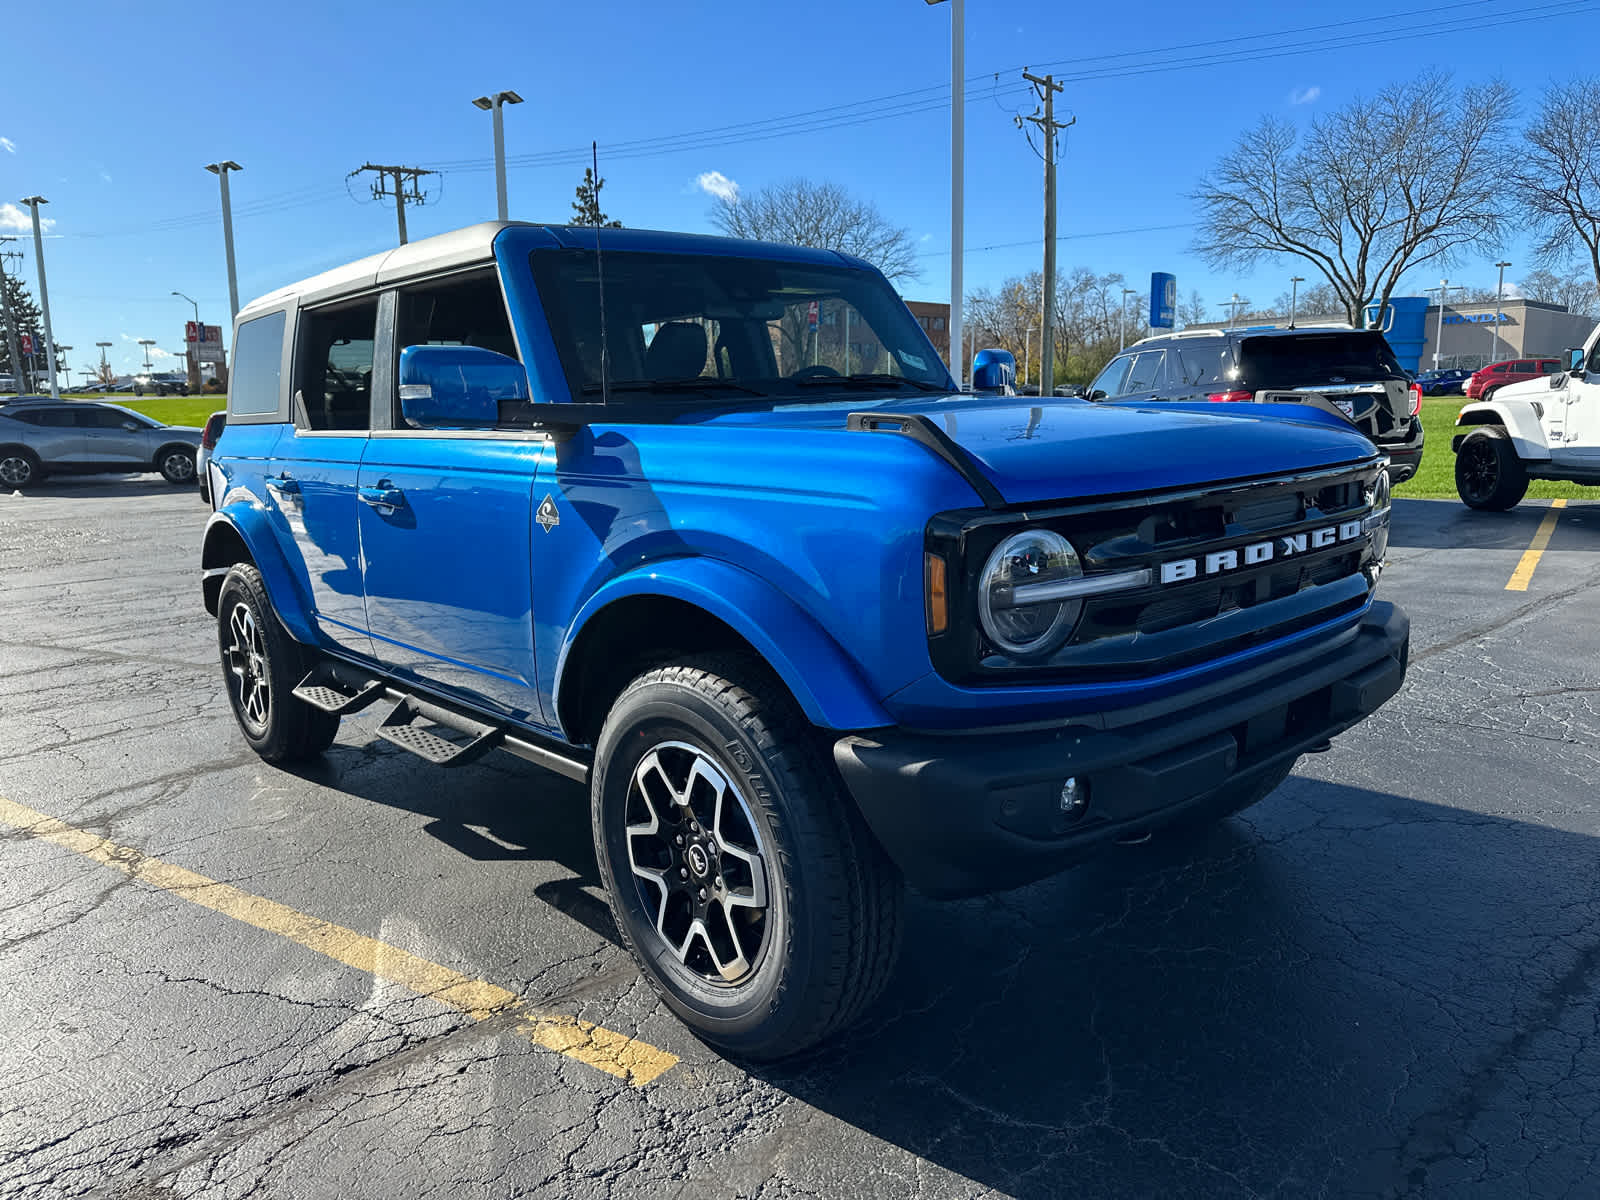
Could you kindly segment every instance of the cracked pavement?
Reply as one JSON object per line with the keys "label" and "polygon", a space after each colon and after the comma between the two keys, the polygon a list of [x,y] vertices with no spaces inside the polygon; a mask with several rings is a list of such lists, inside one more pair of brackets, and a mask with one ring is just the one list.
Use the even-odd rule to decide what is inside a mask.
{"label": "cracked pavement", "polygon": [[513,1197],[1444,1196],[1593,1195],[1600,1141],[1600,622],[1600,502],[1573,502],[1525,594],[1503,589],[1545,508],[1489,516],[1446,502],[1400,501],[1384,592],[1413,618],[1412,676],[1401,695],[1256,807],[1189,844],[1158,839],[1013,893],[949,904],[912,898],[902,964],[886,998],[855,1033],[798,1063],[748,1070],[703,1048],[661,1007],[618,946],[597,880],[582,789],[503,754],[445,773],[370,738],[376,715],[349,717],[326,761],[291,772],[260,764],[235,733],[194,566],[205,509],[193,492],[134,478],[53,484],[0,503],[0,797],[512,991],[530,1008],[592,1021],[680,1056],[678,1066],[639,1088],[531,1043],[509,1012],[482,1021],[0,825],[0,1197]]}

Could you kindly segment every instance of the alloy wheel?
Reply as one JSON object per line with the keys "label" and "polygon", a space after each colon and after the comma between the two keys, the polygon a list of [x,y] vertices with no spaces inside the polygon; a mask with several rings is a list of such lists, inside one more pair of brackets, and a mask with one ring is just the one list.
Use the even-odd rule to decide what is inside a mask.
{"label": "alloy wheel", "polygon": [[11,455],[0,458],[0,483],[13,487],[25,486],[32,479],[33,469],[31,461],[19,455]]}
{"label": "alloy wheel", "polygon": [[747,803],[720,766],[706,753],[688,743],[669,741],[656,744],[639,762],[629,783],[626,808],[628,858],[641,903],[658,937],[679,963],[706,983],[733,986],[750,975],[759,959],[769,925],[766,852]]}
{"label": "alloy wheel", "polygon": [[1472,500],[1481,501],[1490,496],[1497,486],[1499,477],[1499,463],[1493,446],[1488,440],[1472,439],[1464,443],[1459,453],[1462,481]]}
{"label": "alloy wheel", "polygon": [[255,616],[247,604],[238,601],[230,612],[228,627],[232,641],[225,651],[228,668],[233,677],[239,711],[244,720],[257,731],[266,730],[271,709],[271,693],[266,652],[261,630]]}

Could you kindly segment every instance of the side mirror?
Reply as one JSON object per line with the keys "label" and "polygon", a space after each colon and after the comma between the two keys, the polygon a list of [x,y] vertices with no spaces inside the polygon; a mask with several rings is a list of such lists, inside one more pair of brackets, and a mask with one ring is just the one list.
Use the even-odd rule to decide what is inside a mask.
{"label": "side mirror", "polygon": [[1015,394],[1014,388],[1016,371],[1015,357],[1007,350],[995,348],[987,348],[980,351],[974,356],[972,370],[972,385],[974,391],[1010,395]]}
{"label": "side mirror", "polygon": [[121,423],[121,427],[125,430],[130,431],[137,431],[142,427],[136,422],[128,420]]}
{"label": "side mirror", "polygon": [[522,364],[510,357],[477,346],[409,346],[401,351],[398,389],[402,418],[412,428],[457,427],[487,428],[499,422],[501,401],[526,401],[530,397],[527,376]]}
{"label": "side mirror", "polygon": [[1095,389],[1089,391],[1084,395],[1084,399],[1091,401],[1101,401],[1107,399],[1107,393],[1102,390]]}
{"label": "side mirror", "polygon": [[1567,349],[1565,353],[1568,363],[1568,372],[1575,374],[1582,374],[1585,369],[1585,351],[1581,348]]}

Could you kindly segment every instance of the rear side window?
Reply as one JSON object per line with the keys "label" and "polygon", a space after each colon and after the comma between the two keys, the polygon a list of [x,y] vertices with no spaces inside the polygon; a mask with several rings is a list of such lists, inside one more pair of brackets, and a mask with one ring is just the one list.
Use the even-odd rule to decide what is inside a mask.
{"label": "rear side window", "polygon": [[1539,363],[1539,369],[1541,373],[1553,373],[1561,369],[1561,364],[1554,360],[1546,360]]}
{"label": "rear side window", "polygon": [[319,431],[364,431],[370,428],[370,410],[375,353],[376,299],[369,299],[332,308],[302,311],[296,357],[295,388],[308,428]]}
{"label": "rear side window", "polygon": [[1354,384],[1392,380],[1409,381],[1381,333],[1365,331],[1340,331],[1243,338],[1240,349],[1240,371],[1242,384],[1250,390],[1287,389],[1345,383]]}
{"label": "rear side window", "polygon": [[286,315],[281,311],[246,322],[239,327],[235,338],[233,371],[230,380],[228,410],[233,415],[259,415],[276,413],[279,407],[282,348]]}
{"label": "rear side window", "polygon": [[34,425],[48,427],[70,427],[75,425],[73,411],[65,409],[51,409],[14,413],[16,419]]}

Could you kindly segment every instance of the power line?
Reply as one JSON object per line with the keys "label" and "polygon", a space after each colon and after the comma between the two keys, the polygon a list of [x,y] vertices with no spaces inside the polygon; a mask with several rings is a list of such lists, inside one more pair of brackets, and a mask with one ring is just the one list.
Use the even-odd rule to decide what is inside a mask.
{"label": "power line", "polygon": [[377,181],[372,184],[372,194],[375,199],[392,197],[395,202],[399,241],[404,246],[408,240],[405,213],[406,203],[422,206],[427,200],[419,185],[423,176],[438,174],[435,170],[395,165],[376,165],[368,162],[348,174],[347,179],[361,173],[370,172],[377,176]]}

